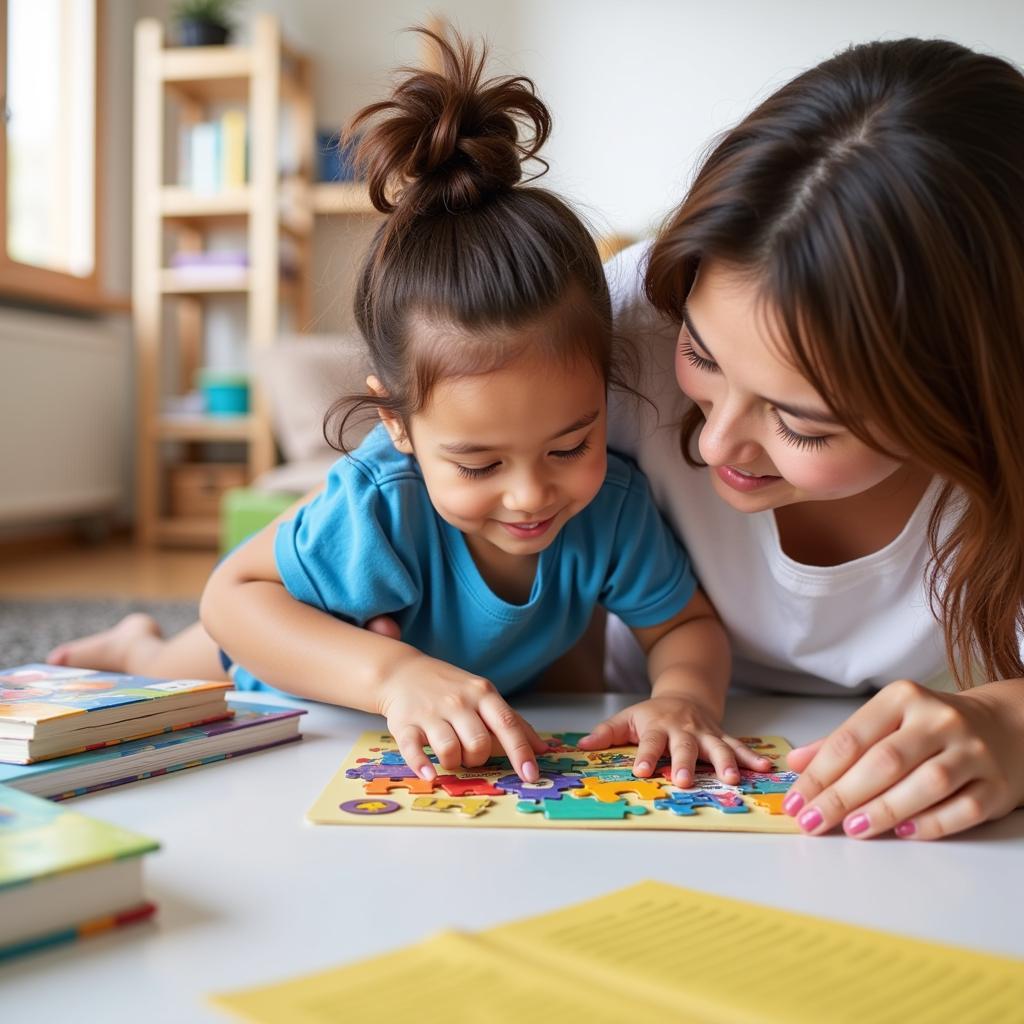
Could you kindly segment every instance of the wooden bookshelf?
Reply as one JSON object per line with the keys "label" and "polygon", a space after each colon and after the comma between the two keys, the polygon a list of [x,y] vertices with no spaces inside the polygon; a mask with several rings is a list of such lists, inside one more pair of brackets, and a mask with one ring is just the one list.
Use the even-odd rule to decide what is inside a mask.
{"label": "wooden bookshelf", "polygon": [[[169,516],[165,481],[169,443],[197,451],[203,442],[232,442],[244,445],[246,470],[250,479],[270,469],[276,458],[266,401],[253,379],[250,383],[250,414],[242,417],[180,416],[161,413],[167,365],[176,364],[177,378],[188,386],[203,363],[203,325],[207,304],[234,295],[246,300],[246,340],[252,351],[274,343],[282,304],[292,305],[294,323],[301,331],[312,321],[310,243],[314,215],[311,184],[315,143],[310,60],[282,42],[278,20],[263,13],[253,19],[249,46],[166,47],[160,21],[141,19],[135,29],[133,306],[138,388],[137,537],[145,545],[216,545],[217,522]],[[164,181],[165,145],[172,109],[178,128],[203,120],[209,109],[225,102],[246,107],[248,115],[248,179],[246,185],[203,194]],[[204,248],[207,232],[230,226],[246,231],[248,266],[205,274],[189,268],[165,266],[165,250],[198,251]],[[293,150],[289,163],[296,168],[285,181],[278,165],[283,105],[289,106]],[[280,273],[282,236],[287,235],[296,265],[287,278]],[[164,331],[169,317],[176,330]]]}

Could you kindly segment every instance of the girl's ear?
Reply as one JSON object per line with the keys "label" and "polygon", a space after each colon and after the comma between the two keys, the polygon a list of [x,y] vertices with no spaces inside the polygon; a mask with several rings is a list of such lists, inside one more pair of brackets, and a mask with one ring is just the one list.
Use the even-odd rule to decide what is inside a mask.
{"label": "girl's ear", "polygon": [[[395,448],[405,454],[413,454],[413,449],[402,421],[392,410],[382,406],[377,407],[378,414],[388,433]],[[371,375],[366,378],[366,385],[371,395],[380,398],[388,398],[388,393],[376,376]]]}

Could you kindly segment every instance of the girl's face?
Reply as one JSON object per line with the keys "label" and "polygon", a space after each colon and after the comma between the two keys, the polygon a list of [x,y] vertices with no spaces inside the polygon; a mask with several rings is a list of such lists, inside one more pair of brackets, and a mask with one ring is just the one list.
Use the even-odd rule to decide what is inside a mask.
{"label": "girl's face", "polygon": [[606,401],[604,380],[596,368],[582,361],[566,367],[526,355],[493,373],[443,380],[436,385],[426,406],[410,419],[411,444],[391,431],[399,449],[415,454],[434,507],[445,520],[465,534],[513,555],[534,555],[550,545],[566,522],[596,497],[606,473]]}
{"label": "girl's face", "polygon": [[707,420],[699,435],[699,454],[710,468],[718,496],[741,512],[756,512],[802,502],[840,499],[865,492],[893,474],[902,464],[866,446],[835,420],[821,397],[787,361],[776,339],[771,312],[758,305],[757,283],[726,268],[712,264],[702,268],[691,291],[674,363],[679,387],[698,405]]}

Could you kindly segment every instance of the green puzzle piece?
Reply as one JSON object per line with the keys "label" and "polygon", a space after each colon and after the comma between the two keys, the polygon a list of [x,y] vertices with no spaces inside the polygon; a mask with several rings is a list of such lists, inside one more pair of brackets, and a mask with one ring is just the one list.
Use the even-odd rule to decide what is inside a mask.
{"label": "green puzzle piece", "polygon": [[642,806],[628,803],[624,798],[613,802],[602,802],[590,797],[567,800],[518,801],[516,810],[522,813],[543,813],[547,820],[568,820],[623,819],[629,814],[647,814],[649,809]]}

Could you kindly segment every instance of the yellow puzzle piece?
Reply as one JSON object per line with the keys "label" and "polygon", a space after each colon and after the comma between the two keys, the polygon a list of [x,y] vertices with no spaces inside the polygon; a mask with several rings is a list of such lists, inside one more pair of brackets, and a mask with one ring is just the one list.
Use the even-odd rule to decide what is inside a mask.
{"label": "yellow puzzle piece", "polygon": [[457,808],[466,816],[474,817],[484,812],[491,803],[490,799],[485,797],[471,798],[460,798],[425,796],[419,796],[414,799],[411,806],[413,810],[432,811],[442,812],[452,808]]}
{"label": "yellow puzzle piece", "polygon": [[664,795],[661,788],[663,780],[655,779],[604,780],[594,776],[588,776],[581,779],[582,787],[568,790],[573,796],[580,797],[592,796],[600,802],[609,803],[618,801],[625,793],[633,794],[644,800],[652,800]]}

